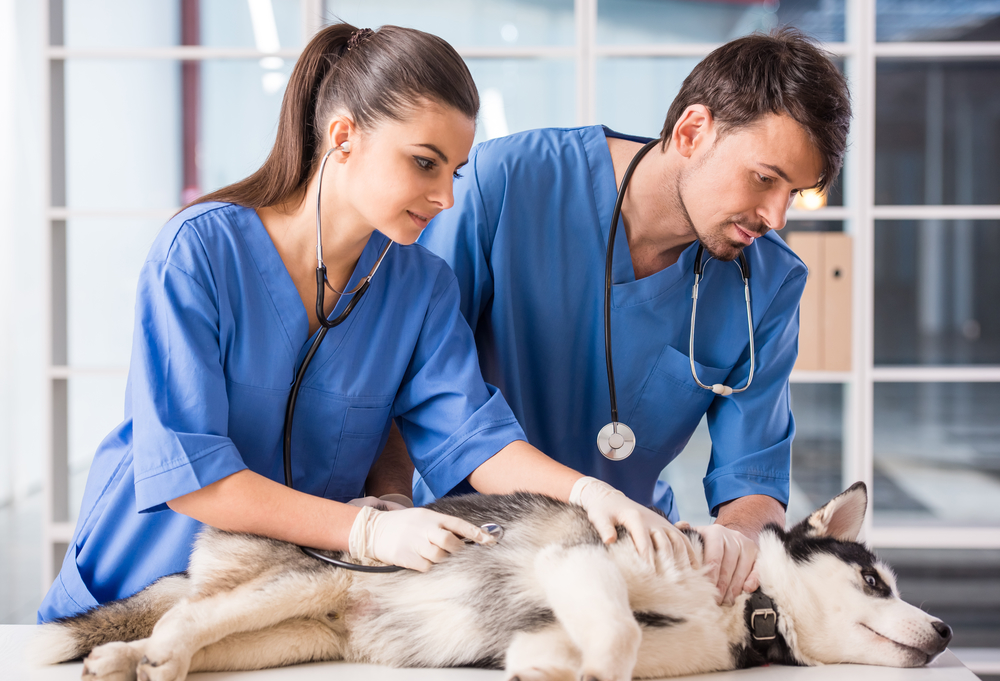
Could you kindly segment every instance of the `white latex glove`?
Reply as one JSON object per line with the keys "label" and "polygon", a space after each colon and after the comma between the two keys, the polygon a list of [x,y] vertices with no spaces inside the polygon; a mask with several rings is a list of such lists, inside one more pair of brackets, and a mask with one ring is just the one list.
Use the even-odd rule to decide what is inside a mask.
{"label": "white latex glove", "polygon": [[583,477],[577,481],[571,491],[569,501],[584,508],[598,533],[606,545],[617,540],[616,525],[621,525],[628,531],[640,556],[652,564],[654,560],[652,534],[658,533],[667,540],[672,550],[675,561],[682,566],[693,566],[696,562],[693,546],[685,535],[663,516],[635,502],[616,489],[604,482],[591,477]]}
{"label": "white latex glove", "polygon": [[759,587],[759,578],[755,570],[755,562],[758,552],[758,547],[754,541],[740,532],[718,524],[695,528],[702,536],[704,545],[703,560],[706,565],[712,565],[708,575],[716,584],[718,591],[716,598],[718,603],[732,605],[741,591],[751,593]]}
{"label": "white latex glove", "polygon": [[422,508],[407,508],[391,512],[380,511],[368,506],[362,506],[350,532],[349,549],[351,557],[357,559],[366,558],[423,572],[464,546],[462,538],[467,538],[478,544],[493,544],[496,540],[478,527],[458,518]]}
{"label": "white latex glove", "polygon": [[399,510],[413,507],[412,499],[399,494],[386,494],[379,497],[369,496],[353,499],[347,502],[348,505],[359,507],[369,506],[378,510],[389,511]]}

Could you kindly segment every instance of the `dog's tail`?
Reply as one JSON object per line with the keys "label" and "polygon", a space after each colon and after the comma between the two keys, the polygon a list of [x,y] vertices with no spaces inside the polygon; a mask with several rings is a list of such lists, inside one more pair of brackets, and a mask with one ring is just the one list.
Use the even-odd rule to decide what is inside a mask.
{"label": "dog's tail", "polygon": [[102,605],[75,616],[59,619],[41,626],[31,643],[26,658],[43,665],[53,664],[85,657],[96,647],[114,641],[133,641],[149,637],[156,623],[168,609],[189,593],[189,581],[187,575],[182,573],[161,578],[140,592],[130,597]]}

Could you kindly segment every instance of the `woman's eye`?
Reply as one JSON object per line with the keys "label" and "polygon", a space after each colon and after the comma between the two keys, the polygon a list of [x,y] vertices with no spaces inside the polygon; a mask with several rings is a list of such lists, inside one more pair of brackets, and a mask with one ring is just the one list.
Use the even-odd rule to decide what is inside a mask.
{"label": "woman's eye", "polygon": [[431,159],[423,157],[419,157],[415,156],[414,159],[417,164],[420,168],[425,170],[429,170],[435,166],[435,162]]}
{"label": "woman's eye", "polygon": [[454,171],[453,176],[456,180],[464,176],[459,172],[459,171]]}

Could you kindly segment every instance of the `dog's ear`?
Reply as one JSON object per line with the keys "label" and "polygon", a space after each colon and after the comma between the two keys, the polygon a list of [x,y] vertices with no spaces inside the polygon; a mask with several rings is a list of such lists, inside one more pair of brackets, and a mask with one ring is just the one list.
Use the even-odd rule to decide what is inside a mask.
{"label": "dog's ear", "polygon": [[815,537],[829,537],[842,541],[855,541],[861,530],[867,506],[867,489],[863,482],[856,483],[805,519],[794,529],[806,536]]}

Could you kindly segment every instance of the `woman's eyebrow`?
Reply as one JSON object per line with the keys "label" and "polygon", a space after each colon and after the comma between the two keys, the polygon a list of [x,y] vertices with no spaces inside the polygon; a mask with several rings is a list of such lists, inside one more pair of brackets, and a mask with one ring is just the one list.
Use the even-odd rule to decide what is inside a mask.
{"label": "woman's eyebrow", "polygon": [[419,144],[415,144],[414,146],[423,147],[428,149],[435,153],[440,158],[442,162],[446,164],[449,162],[447,157],[438,147],[433,144],[427,143],[423,143]]}

